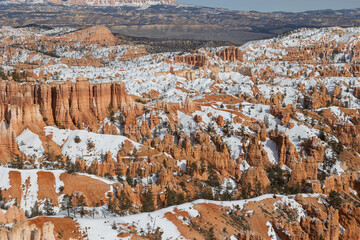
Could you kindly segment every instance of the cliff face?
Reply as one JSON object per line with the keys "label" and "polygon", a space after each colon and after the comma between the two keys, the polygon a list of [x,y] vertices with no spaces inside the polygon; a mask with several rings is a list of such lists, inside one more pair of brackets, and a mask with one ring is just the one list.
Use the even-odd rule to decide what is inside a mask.
{"label": "cliff face", "polygon": [[0,100],[1,107],[0,118],[3,119],[17,131],[26,126],[37,125],[41,127],[45,125],[45,122],[50,125],[54,124],[68,128],[73,127],[84,121],[89,124],[97,123],[109,115],[111,110],[116,111],[120,109],[122,105],[128,103],[129,99],[123,83],[92,84],[87,82],[79,82],[73,83],[69,82],[57,84],[27,84],[23,85],[12,82],[0,82],[0,90],[2,93]]}
{"label": "cliff face", "polygon": [[20,84],[13,82],[0,82],[0,90],[2,94],[0,98],[0,119],[3,119],[0,125],[2,130],[0,136],[0,147],[5,151],[1,151],[5,161],[10,153],[16,153],[16,144],[14,144],[15,135],[20,133],[24,128],[28,128],[42,132],[45,125],[55,125],[67,128],[79,128],[90,125],[98,126],[98,123],[108,116],[111,111],[117,111],[125,106],[130,100],[125,90],[125,85],[121,83],[92,84],[87,82],[79,82],[73,83],[69,82],[57,84]]}
{"label": "cliff face", "polygon": [[16,141],[16,134],[15,132],[7,122],[7,121],[3,119],[0,123],[0,133],[1,131],[0,138],[0,158],[4,160],[2,161],[6,161],[8,160],[10,155],[18,153]]}

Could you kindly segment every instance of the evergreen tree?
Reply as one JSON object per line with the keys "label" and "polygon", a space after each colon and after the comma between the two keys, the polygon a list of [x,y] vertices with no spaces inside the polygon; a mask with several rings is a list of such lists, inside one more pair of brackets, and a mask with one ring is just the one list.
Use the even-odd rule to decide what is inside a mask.
{"label": "evergreen tree", "polygon": [[126,211],[130,209],[132,205],[132,202],[131,201],[126,194],[124,190],[121,190],[119,200],[120,209],[123,211]]}
{"label": "evergreen tree", "polygon": [[331,191],[329,194],[328,199],[329,204],[335,208],[335,209],[340,207],[343,201],[343,200],[340,193],[339,193],[335,191]]}
{"label": "evergreen tree", "polygon": [[38,202],[36,200],[34,204],[34,205],[31,209],[31,218],[42,215],[42,212],[39,208]]}
{"label": "evergreen tree", "polygon": [[92,205],[93,210],[92,208],[92,215],[93,219],[94,219],[96,211],[96,207],[100,206],[99,205],[98,203],[92,202],[91,207]]}
{"label": "evergreen tree", "polygon": [[177,196],[176,192],[168,188],[166,190],[166,196],[167,206],[169,206],[176,205],[177,203]]}
{"label": "evergreen tree", "polygon": [[265,114],[264,119],[263,121],[266,127],[269,128],[269,119],[267,114],[266,116]]}
{"label": "evergreen tree", "polygon": [[119,182],[123,182],[122,176],[124,176],[124,174],[121,168],[119,167],[121,166],[117,166],[115,170],[115,172],[117,179]]}
{"label": "evergreen tree", "polygon": [[111,211],[109,212],[114,213],[114,203],[110,197],[108,201],[108,205],[107,208],[108,206],[108,211]]}
{"label": "evergreen tree", "polygon": [[73,164],[71,160],[68,156],[66,162],[66,168],[65,166],[66,172],[71,174],[75,172],[75,167],[74,162]]}
{"label": "evergreen tree", "polygon": [[142,212],[151,212],[155,210],[155,207],[153,198],[153,194],[151,190],[147,190],[144,194],[143,196],[142,207]]}
{"label": "evergreen tree", "polygon": [[1,209],[5,209],[5,202],[6,202],[5,198],[4,198],[2,193],[2,189],[0,187],[0,207]]}
{"label": "evergreen tree", "polygon": [[134,187],[133,180],[130,176],[128,170],[126,176],[126,182],[130,185],[128,186]]}
{"label": "evergreen tree", "polygon": [[114,221],[113,220],[112,226],[111,224],[113,230],[116,230],[117,228],[116,222]]}
{"label": "evergreen tree", "polygon": [[78,206],[82,207],[81,208],[80,211],[81,218],[82,217],[85,215],[84,207],[86,206],[85,198],[82,194],[78,199]]}
{"label": "evergreen tree", "polygon": [[73,197],[72,195],[70,196],[66,194],[63,198],[62,202],[61,203],[61,208],[62,210],[66,210],[67,211],[67,215],[69,218],[70,214],[70,209],[74,207],[73,206],[72,201]]}
{"label": "evergreen tree", "polygon": [[256,185],[255,194],[256,196],[260,196],[262,192],[262,186],[259,180],[258,182],[257,180]]}
{"label": "evergreen tree", "polygon": [[248,199],[249,197],[249,191],[250,187],[249,186],[245,186],[241,188],[241,195],[242,199]]}
{"label": "evergreen tree", "polygon": [[11,154],[10,157],[10,167],[13,168],[19,169],[23,169],[23,165],[24,159],[22,155],[18,154]]}
{"label": "evergreen tree", "polygon": [[321,129],[319,133],[319,138],[323,141],[325,141],[326,137],[324,130],[325,129]]}
{"label": "evergreen tree", "polygon": [[54,215],[55,215],[54,208],[54,206],[52,202],[50,201],[52,200],[46,199],[45,201],[43,210],[45,211],[45,215],[49,216]]}
{"label": "evergreen tree", "polygon": [[209,168],[209,178],[207,182],[208,185],[212,187],[219,188],[221,186],[220,179],[217,173],[214,169],[213,166],[210,165]]}
{"label": "evergreen tree", "polygon": [[185,202],[185,198],[184,193],[179,193],[177,196],[177,204],[181,204]]}

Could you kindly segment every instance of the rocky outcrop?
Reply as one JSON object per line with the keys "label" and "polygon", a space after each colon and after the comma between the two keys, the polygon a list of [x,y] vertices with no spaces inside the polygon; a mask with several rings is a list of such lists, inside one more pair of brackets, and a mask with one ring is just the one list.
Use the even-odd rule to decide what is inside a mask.
{"label": "rocky outcrop", "polygon": [[174,57],[173,63],[177,64],[178,63],[184,63],[193,66],[194,68],[198,68],[203,67],[209,65],[209,61],[205,55],[187,55],[183,56],[178,56]]}
{"label": "rocky outcrop", "polygon": [[25,221],[24,222],[18,223],[14,225],[11,227],[4,227],[0,228],[0,239],[5,240],[54,240],[56,239],[54,235],[54,224],[50,222],[47,222],[43,224],[42,229],[42,235],[40,229],[36,228],[36,225],[34,224],[29,225],[29,223]]}
{"label": "rocky outcrop", "polygon": [[54,240],[56,239],[54,235],[54,224],[53,224],[50,222],[45,222],[42,227],[42,232],[43,232],[42,236],[42,240]]}
{"label": "rocky outcrop", "polygon": [[305,94],[304,103],[304,107],[310,109],[316,109],[327,106],[331,101],[331,96],[325,91],[328,90],[324,86],[320,88],[320,92],[316,86],[311,92],[309,92],[306,96]]}
{"label": "rocky outcrop", "polygon": [[16,134],[12,127],[8,124],[6,120],[2,120],[0,123],[0,157],[4,162],[8,161],[13,154],[17,154],[18,152],[16,141]]}
{"label": "rocky outcrop", "polygon": [[299,153],[297,151],[294,145],[290,141],[288,136],[284,133],[276,133],[275,131],[271,131],[269,134],[270,139],[271,139],[276,142],[279,157],[279,161],[278,162],[279,166],[288,165],[291,169],[295,168],[296,164],[299,163],[300,159]]}
{"label": "rocky outcrop", "polygon": [[318,164],[313,157],[309,157],[309,158],[302,159],[302,162],[297,163],[292,169],[292,171],[291,176],[289,181],[289,185],[303,184],[307,180],[313,181],[317,180],[317,174]]}
{"label": "rocky outcrop", "polygon": [[257,168],[251,167],[244,173],[243,178],[243,187],[247,190],[245,191],[256,192],[257,190],[257,194],[261,194],[265,192],[270,184],[270,182],[267,176],[266,171],[262,168]]}
{"label": "rocky outcrop", "polygon": [[257,137],[253,137],[250,141],[250,142],[247,148],[247,157],[246,159],[248,163],[251,166],[258,167],[271,166],[267,153],[260,142],[260,139]]}
{"label": "rocky outcrop", "polygon": [[314,137],[308,139],[303,142],[302,144],[305,154],[306,152],[306,157],[311,158],[313,158],[315,162],[319,163],[323,162],[325,154],[325,149],[323,145],[320,140],[318,138],[314,136]]}
{"label": "rocky outcrop", "polygon": [[11,207],[13,208],[9,208],[4,214],[1,209],[0,212],[0,224],[7,224],[19,222],[22,222],[26,220],[24,211],[22,210],[24,209],[19,209],[16,207]]}
{"label": "rocky outcrop", "polygon": [[265,238],[252,232],[241,232],[237,235],[237,239],[240,240],[264,240]]}
{"label": "rocky outcrop", "polygon": [[217,54],[218,57],[225,61],[243,61],[243,53],[239,50],[240,49],[234,46],[231,46],[231,47],[220,50]]}

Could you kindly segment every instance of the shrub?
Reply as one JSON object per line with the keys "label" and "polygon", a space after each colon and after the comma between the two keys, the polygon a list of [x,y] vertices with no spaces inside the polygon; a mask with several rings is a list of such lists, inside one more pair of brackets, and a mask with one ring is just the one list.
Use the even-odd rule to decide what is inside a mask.
{"label": "shrub", "polygon": [[340,207],[343,201],[342,197],[341,197],[340,193],[336,192],[337,191],[332,191],[329,193],[328,200],[329,204],[333,207],[335,208],[335,209]]}
{"label": "shrub", "polygon": [[87,149],[90,150],[94,148],[95,146],[95,144],[90,140],[88,140],[87,145]]}
{"label": "shrub", "polygon": [[325,141],[326,138],[325,133],[323,129],[321,129],[319,134],[319,138],[323,141]]}
{"label": "shrub", "polygon": [[74,139],[75,143],[80,143],[81,141],[80,137],[78,136],[77,135]]}

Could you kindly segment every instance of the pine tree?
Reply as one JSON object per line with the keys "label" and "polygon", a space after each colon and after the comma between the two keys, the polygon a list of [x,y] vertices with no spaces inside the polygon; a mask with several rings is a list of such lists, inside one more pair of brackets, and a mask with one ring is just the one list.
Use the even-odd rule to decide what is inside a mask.
{"label": "pine tree", "polygon": [[99,205],[98,203],[92,202],[91,207],[92,205],[92,218],[94,219],[96,211],[96,207],[100,206]]}
{"label": "pine tree", "polygon": [[85,214],[84,207],[86,206],[85,197],[82,195],[81,195],[78,200],[78,206],[79,206],[81,207],[80,214],[82,218]]}
{"label": "pine tree", "polygon": [[75,167],[74,163],[72,163],[71,159],[68,157],[67,156],[66,163],[66,168],[65,166],[66,172],[71,174],[75,172]]}
{"label": "pine tree", "polygon": [[319,133],[319,138],[323,141],[325,141],[326,137],[324,130],[325,129],[321,129]]}
{"label": "pine tree", "polygon": [[73,208],[72,200],[73,196],[72,195],[70,196],[66,194],[63,198],[61,205],[61,209],[67,211],[67,215],[69,218],[70,214],[70,209]]}
{"label": "pine tree", "polygon": [[117,228],[116,222],[114,221],[113,220],[112,226],[111,224],[113,230],[116,230]]}
{"label": "pine tree", "polygon": [[264,119],[263,121],[266,127],[269,128],[269,119],[267,114],[266,116],[265,114]]}
{"label": "pine tree", "polygon": [[6,202],[5,198],[4,198],[2,193],[2,189],[0,187],[0,208],[3,209],[5,208],[5,202]]}
{"label": "pine tree", "polygon": [[130,175],[129,171],[129,167],[126,174],[126,180],[128,184],[132,187],[134,187],[133,180]]}
{"label": "pine tree", "polygon": [[50,201],[52,200],[46,199],[44,204],[44,208],[43,208],[45,212],[45,215],[49,216],[54,215],[55,215],[54,208],[54,206],[52,202]]}
{"label": "pine tree", "polygon": [[262,192],[262,186],[260,181],[257,181],[256,184],[255,189],[256,187],[255,191],[255,195],[257,196],[260,196]]}
{"label": "pine tree", "polygon": [[119,200],[120,205],[120,209],[123,211],[127,211],[132,206],[132,202],[131,201],[126,194],[124,190],[121,190]]}
{"label": "pine tree", "polygon": [[169,206],[176,205],[177,203],[177,196],[176,192],[168,188],[166,190],[166,196],[167,206]]}
{"label": "pine tree", "polygon": [[108,212],[109,210],[112,214],[114,211],[114,204],[111,198],[109,198],[108,202],[108,207],[107,205],[108,208]]}
{"label": "pine tree", "polygon": [[34,205],[31,209],[31,218],[42,215],[42,212],[39,208],[38,202],[36,200],[34,204]]}
{"label": "pine tree", "polygon": [[10,157],[10,167],[12,168],[21,169],[23,168],[23,164],[24,160],[23,156],[19,154],[11,154]]}
{"label": "pine tree", "polygon": [[181,204],[185,202],[185,197],[184,193],[179,193],[177,196],[177,204]]}
{"label": "pine tree", "polygon": [[115,173],[117,177],[117,179],[119,182],[123,182],[122,176],[124,176],[124,174],[122,168],[119,166],[117,166],[115,170]]}
{"label": "pine tree", "polygon": [[142,207],[142,212],[151,212],[155,210],[155,207],[153,198],[153,194],[151,190],[147,190],[144,194],[143,196]]}

